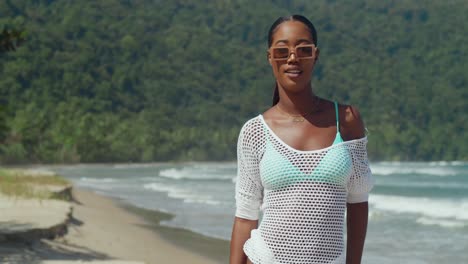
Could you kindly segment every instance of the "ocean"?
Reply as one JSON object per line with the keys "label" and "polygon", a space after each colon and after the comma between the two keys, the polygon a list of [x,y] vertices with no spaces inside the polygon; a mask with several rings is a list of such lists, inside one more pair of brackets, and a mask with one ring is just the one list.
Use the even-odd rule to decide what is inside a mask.
{"label": "ocean", "polygon": [[[385,264],[406,263],[415,264],[438,263],[468,263],[468,162],[456,161],[452,162],[375,162],[370,164],[375,180],[375,186],[371,192],[369,200],[369,222],[362,264]],[[170,213],[176,217],[161,224],[173,227],[185,228],[208,236],[230,240],[234,211],[234,189],[237,163],[191,162],[180,163],[51,166],[42,168],[54,171],[69,179],[77,186],[94,191],[99,194],[117,198],[138,207]]]}

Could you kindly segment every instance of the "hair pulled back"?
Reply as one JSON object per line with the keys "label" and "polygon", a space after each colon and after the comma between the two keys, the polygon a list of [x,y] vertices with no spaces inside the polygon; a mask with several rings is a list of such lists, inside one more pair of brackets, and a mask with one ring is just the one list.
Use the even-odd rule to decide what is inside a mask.
{"label": "hair pulled back", "polygon": [[[318,41],[317,32],[313,24],[305,17],[304,16],[295,14],[295,15],[280,17],[273,23],[268,32],[268,48],[272,47],[273,41],[273,36],[276,31],[278,26],[283,23],[287,21],[298,21],[304,24],[308,29],[311,35],[314,45],[317,46]],[[273,106],[277,104],[279,100],[279,97],[278,86],[276,82],[275,85],[273,97],[273,102],[272,104]]]}

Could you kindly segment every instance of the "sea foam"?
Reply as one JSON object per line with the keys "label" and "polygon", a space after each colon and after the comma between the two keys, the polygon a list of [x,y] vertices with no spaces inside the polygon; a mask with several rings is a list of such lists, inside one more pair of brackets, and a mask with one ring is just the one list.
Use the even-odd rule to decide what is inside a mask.
{"label": "sea foam", "polygon": [[224,174],[217,171],[211,171],[197,170],[189,167],[185,167],[181,169],[171,168],[162,170],[159,172],[159,176],[166,178],[177,180],[185,179],[190,180],[231,180],[233,176],[229,174]]}
{"label": "sea foam", "polygon": [[438,223],[442,226],[448,226],[450,222],[464,223],[464,224],[468,223],[468,199],[437,199],[425,197],[414,197],[396,196],[371,194],[369,202],[373,209],[374,210],[378,210],[387,211],[400,214],[412,214],[419,215],[418,222],[423,224]]}
{"label": "sea foam", "polygon": [[376,164],[371,164],[371,170],[373,174],[378,175],[386,176],[386,175],[409,174],[423,175],[440,176],[442,177],[447,176],[453,176],[458,174],[458,171],[451,168],[441,167],[425,166],[421,166],[406,164],[408,165],[401,164],[401,166],[392,165],[383,163],[378,163]]}
{"label": "sea foam", "polygon": [[159,183],[148,183],[143,185],[143,189],[151,190],[159,192],[167,192],[168,197],[182,200],[186,203],[201,203],[211,205],[217,205],[221,203],[213,199],[212,196],[205,194],[199,194],[189,189],[184,188],[157,182]]}

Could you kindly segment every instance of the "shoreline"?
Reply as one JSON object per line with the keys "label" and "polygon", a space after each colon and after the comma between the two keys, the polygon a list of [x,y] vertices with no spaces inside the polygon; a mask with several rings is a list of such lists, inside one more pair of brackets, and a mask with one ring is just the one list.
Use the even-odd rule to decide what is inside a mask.
{"label": "shoreline", "polygon": [[172,214],[160,211],[147,209],[132,205],[118,198],[114,198],[99,194],[89,190],[79,188],[79,192],[91,192],[96,195],[113,201],[115,205],[143,219],[146,223],[142,227],[149,229],[156,233],[156,235],[161,236],[165,241],[183,249],[206,257],[219,263],[227,263],[229,260],[229,241],[204,235],[185,228],[165,226],[160,224],[160,221],[169,220],[175,216]]}
{"label": "shoreline", "polygon": [[[25,200],[26,205],[25,209],[16,209],[20,205],[6,203],[5,208],[11,208],[4,219],[4,231],[7,232],[8,223],[22,223],[26,231],[16,230],[9,236],[0,237],[5,243],[0,243],[0,262],[13,263],[83,263],[98,263],[105,262],[149,264],[154,263],[191,263],[196,264],[227,263],[229,256],[229,241],[209,237],[183,228],[162,226],[160,222],[176,216],[163,212],[141,208],[130,204],[122,199],[97,193],[91,189],[81,188],[71,183],[61,189],[68,194],[61,203],[65,209],[56,211],[54,200],[42,199],[33,195]],[[31,170],[28,174],[39,178],[57,175],[47,170]],[[37,236],[26,236],[22,234],[32,228]],[[12,191],[22,187],[16,179],[17,185],[7,185]],[[63,229],[55,230],[56,224],[63,225]],[[5,202],[10,201],[5,197]]]}
{"label": "shoreline", "polygon": [[[227,263],[229,256],[229,241],[208,237],[186,229],[161,226],[160,221],[170,219],[172,215],[162,212],[144,209],[129,204],[119,199],[105,196],[86,189],[73,187],[73,195],[77,202],[74,206],[73,218],[83,223],[77,230],[71,227],[68,234],[62,239],[105,254],[112,258],[142,261],[148,263]],[[83,240],[83,235],[90,237]],[[109,225],[106,229],[104,225]]]}

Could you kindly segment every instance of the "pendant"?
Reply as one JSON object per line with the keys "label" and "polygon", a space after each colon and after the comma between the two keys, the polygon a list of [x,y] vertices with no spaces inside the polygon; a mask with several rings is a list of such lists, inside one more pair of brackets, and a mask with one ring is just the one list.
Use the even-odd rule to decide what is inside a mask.
{"label": "pendant", "polygon": [[299,117],[293,117],[293,122],[303,122],[305,119],[301,116]]}

